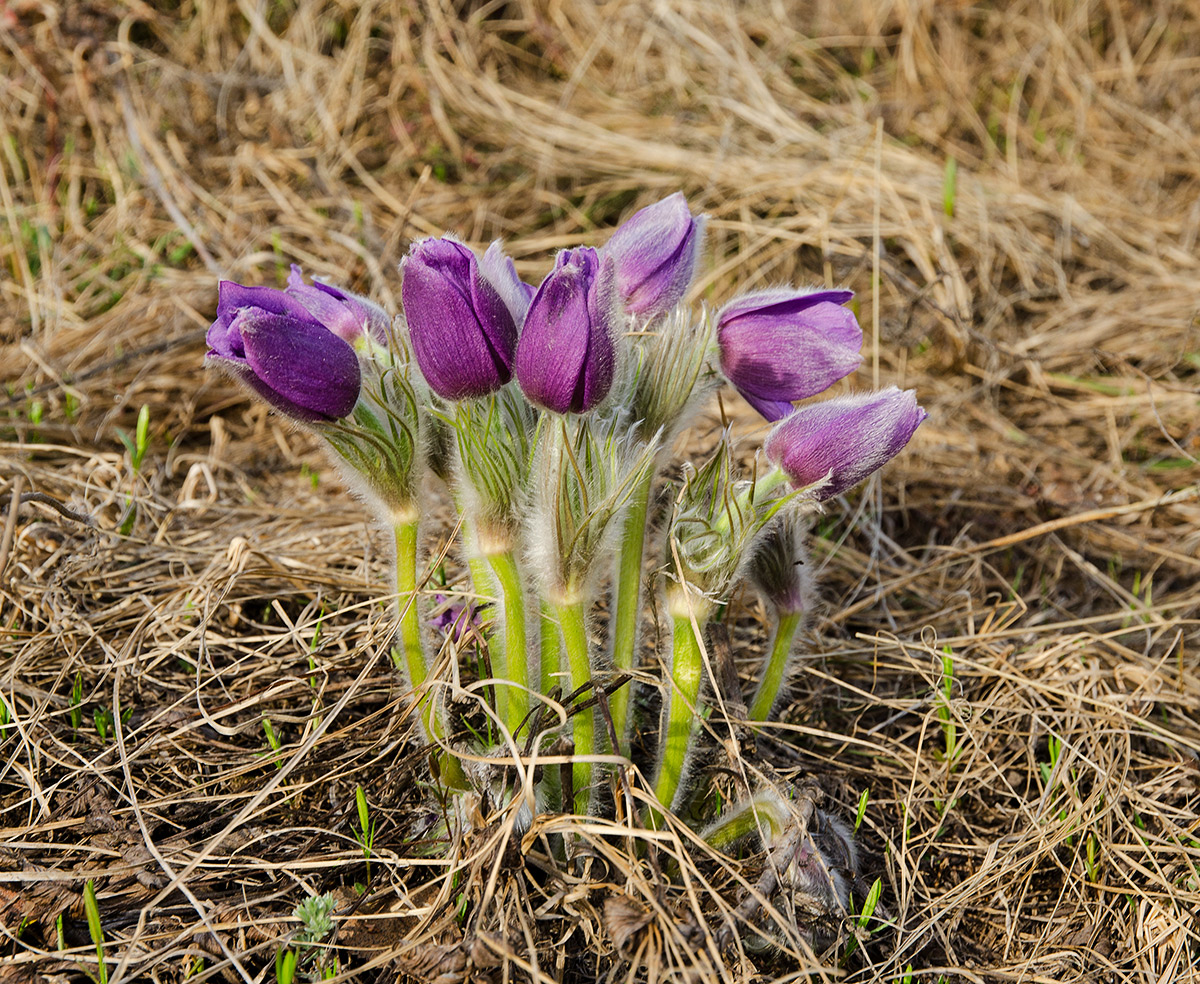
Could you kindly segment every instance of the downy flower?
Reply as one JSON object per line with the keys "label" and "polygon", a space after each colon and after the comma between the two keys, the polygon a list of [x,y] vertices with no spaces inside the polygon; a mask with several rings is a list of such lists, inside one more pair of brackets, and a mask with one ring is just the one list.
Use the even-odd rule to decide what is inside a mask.
{"label": "downy flower", "polygon": [[602,263],[597,251],[586,246],[559,252],[554,270],[545,278],[531,301],[516,349],[514,371],[521,388],[530,402],[556,413],[584,413],[596,407],[608,393],[613,383],[616,361],[616,328],[614,279],[610,260]]}
{"label": "downy flower", "polygon": [[315,319],[340,338],[357,348],[368,339],[385,345],[392,319],[380,306],[365,298],[316,280],[310,285],[304,283],[300,266],[293,264],[290,269],[286,293],[297,300]]}
{"label": "downy flower", "polygon": [[513,260],[504,253],[501,242],[497,240],[491,243],[480,262],[480,268],[484,277],[497,291],[508,308],[514,322],[518,327],[522,324],[535,291],[534,287],[521,281],[516,271]]}
{"label": "downy flower", "polygon": [[768,458],[783,471],[802,496],[821,501],[837,496],[866,478],[897,454],[907,443],[927,414],[917,403],[914,391],[901,391],[893,386],[885,390],[841,397],[801,407],[773,428],[763,445]]}
{"label": "downy flower", "polygon": [[692,280],[703,237],[706,216],[692,216],[682,193],[677,192],[660,201],[637,212],[614,232],[602,253],[614,261],[618,291],[628,312],[650,319],[673,307],[683,298]]}
{"label": "downy flower", "polygon": [[310,423],[333,421],[350,414],[358,400],[362,374],[354,347],[321,322],[295,294],[264,287],[249,287],[226,281],[220,282],[217,317],[208,330],[206,363],[219,367],[249,387],[275,409],[294,419]]}
{"label": "downy flower", "polygon": [[[483,396],[498,389],[510,380],[517,337],[517,322],[504,294],[517,294],[511,282],[498,286],[485,276],[473,251],[452,239],[427,239],[415,244],[403,263],[402,299],[416,361],[431,389],[448,401]],[[498,257],[489,262],[489,268],[503,268]]]}
{"label": "downy flower", "polygon": [[862,332],[852,312],[841,306],[853,296],[851,291],[835,290],[801,291],[782,289],[750,293],[734,299],[719,311],[717,334],[722,372],[748,402],[767,420],[778,420],[792,412],[792,401],[815,395],[855,370],[861,361]]}

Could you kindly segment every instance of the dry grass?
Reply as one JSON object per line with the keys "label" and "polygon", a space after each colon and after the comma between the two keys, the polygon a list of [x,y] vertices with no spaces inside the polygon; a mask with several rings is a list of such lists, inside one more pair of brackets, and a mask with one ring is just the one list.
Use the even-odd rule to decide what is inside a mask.
{"label": "dry grass", "polygon": [[[9,3],[0,5],[4,98],[0,118],[0,360],[6,385],[0,500],[5,503],[0,690],[7,712],[0,747],[0,979],[72,979],[98,966],[81,905],[84,881],[95,881],[112,980],[264,980],[306,894],[338,893],[341,979],[582,979],[665,978],[686,967],[729,981],[803,973],[854,980],[991,981],[1200,980],[1200,397],[1200,18],[1188,3],[726,3],[708,0],[403,4],[397,0]],[[714,934],[757,877],[753,866],[707,858],[679,830],[638,856],[619,823],[543,817],[519,851],[506,826],[482,823],[442,857],[422,853],[421,836],[438,816],[383,648],[388,626],[381,548],[311,444],[200,368],[218,277],[271,284],[291,260],[396,304],[396,264],[412,238],[452,229],[478,244],[503,235],[532,280],[558,245],[602,238],[623,214],[679,187],[713,219],[705,298],[763,282],[842,282],[856,289],[871,355],[857,382],[915,386],[931,416],[908,451],[862,493],[830,510],[817,546],[826,604],[784,724],[738,764],[750,774],[793,776],[848,819],[865,789],[861,881],[883,878],[886,920],[845,960],[849,921],[820,955],[791,939],[776,956],[717,949]],[[540,835],[571,828],[596,849],[584,869],[556,868]],[[367,895],[353,793],[361,784],[379,824]],[[137,475],[116,437],[150,405],[152,448]],[[93,518],[89,527],[33,501],[14,515],[9,496],[23,487]],[[945,646],[953,653],[952,701],[941,701]],[[947,706],[960,751],[944,756]],[[753,638],[756,613],[748,601],[738,630]],[[946,201],[948,159],[958,164],[952,209]],[[116,719],[102,739],[92,715],[101,708]],[[277,756],[266,747],[265,718],[283,741]],[[744,435],[760,432],[728,398]]]}

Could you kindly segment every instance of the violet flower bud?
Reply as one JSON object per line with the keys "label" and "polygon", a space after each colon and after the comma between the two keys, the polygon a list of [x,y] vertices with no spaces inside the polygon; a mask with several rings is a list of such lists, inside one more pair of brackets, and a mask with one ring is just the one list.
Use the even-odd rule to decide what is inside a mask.
{"label": "violet flower bud", "polygon": [[618,290],[628,312],[650,318],[660,315],[676,305],[684,296],[692,280],[703,237],[706,217],[692,217],[682,193],[678,192],[637,212],[614,232],[604,248],[604,255],[613,258]]}
{"label": "violet flower bud", "polygon": [[316,321],[353,346],[365,337],[384,344],[392,319],[380,306],[365,298],[315,280],[311,285],[304,283],[300,267],[292,263],[286,293],[300,302]]}
{"label": "violet flower bud", "polygon": [[497,240],[489,245],[480,263],[481,272],[488,282],[494,287],[509,310],[514,322],[518,327],[522,324],[535,291],[534,287],[521,281],[517,273],[512,259],[504,254],[501,242]]}
{"label": "violet flower bud", "polygon": [[272,407],[295,419],[307,422],[331,421],[349,415],[356,405],[361,385],[361,372],[357,355],[351,345],[320,323],[298,299],[282,291],[263,287],[249,287],[226,281],[220,282],[217,318],[208,330],[206,362],[221,368],[255,391]]}
{"label": "violet flower bud", "polygon": [[517,324],[499,289],[482,272],[474,252],[451,238],[426,239],[415,244],[403,263],[402,299],[416,361],[431,389],[447,400],[484,396],[499,389],[511,379],[513,357],[517,339]]}
{"label": "violet flower bud", "polygon": [[885,390],[841,397],[801,407],[773,428],[763,445],[767,457],[785,473],[792,484],[802,490],[805,497],[823,501],[840,494],[866,478],[897,454],[907,443],[927,414],[917,403],[914,391],[902,391],[891,387]]}
{"label": "violet flower bud", "polygon": [[514,371],[521,388],[530,402],[556,413],[584,413],[598,405],[608,393],[613,383],[616,362],[615,313],[615,287],[611,261],[603,261],[593,248],[581,247],[558,253],[554,270],[542,282],[531,302],[517,346]]}
{"label": "violet flower bud", "polygon": [[781,289],[751,293],[734,299],[719,312],[717,333],[722,373],[766,420],[779,420],[792,412],[792,401],[815,395],[857,369],[861,361],[862,332],[852,312],[842,305],[852,297],[852,292],[843,290],[800,291]]}

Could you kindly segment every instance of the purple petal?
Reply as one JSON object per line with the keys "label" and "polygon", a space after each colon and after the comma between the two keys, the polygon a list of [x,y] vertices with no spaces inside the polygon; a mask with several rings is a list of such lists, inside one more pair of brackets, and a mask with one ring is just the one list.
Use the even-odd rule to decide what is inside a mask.
{"label": "purple petal", "polygon": [[613,260],[596,254],[601,266],[589,289],[588,297],[589,331],[588,350],[585,358],[582,384],[577,393],[574,412],[581,413],[593,408],[601,402],[611,389],[616,367],[616,347],[613,328],[617,318],[619,301]]}
{"label": "purple petal", "polygon": [[719,319],[734,319],[747,314],[758,313],[768,310],[780,318],[796,314],[821,303],[844,304],[853,298],[853,291],[842,289],[797,290],[789,288],[777,288],[747,293],[734,298],[721,309]]}
{"label": "purple petal", "polygon": [[239,358],[244,356],[241,338],[236,332],[231,332],[230,327],[240,310],[244,308],[254,308],[281,315],[290,314],[307,317],[305,310],[282,291],[265,287],[249,287],[229,281],[221,281],[219,285],[217,316],[207,332],[206,340],[210,348],[224,357]]}
{"label": "purple petal", "polygon": [[319,418],[336,419],[347,416],[356,404],[361,384],[361,372],[356,354],[349,344],[315,322],[258,311],[243,310],[232,326],[241,333],[246,353],[246,363],[263,386],[283,400]]}
{"label": "purple petal", "polygon": [[448,400],[492,393],[509,380],[517,333],[516,324],[498,291],[482,275],[473,252],[451,239],[428,239],[414,245],[403,266],[402,298],[416,359],[431,388]]}
{"label": "purple petal", "polygon": [[611,387],[615,366],[615,345],[611,329],[613,291],[611,267],[601,268],[597,252],[585,246],[558,254],[555,269],[541,284],[531,303],[517,346],[514,370],[522,389],[531,402],[557,413],[582,413],[593,408],[605,397]]}
{"label": "purple petal", "polygon": [[509,310],[515,325],[521,325],[535,292],[534,287],[521,281],[517,273],[512,259],[504,254],[501,242],[498,240],[491,243],[480,262],[480,272],[498,293]]}
{"label": "purple petal", "polygon": [[385,341],[391,320],[383,309],[367,299],[316,280],[310,285],[305,283],[299,266],[293,264],[289,275],[287,293],[302,305],[313,318],[339,337],[353,345],[366,332],[379,341]]}
{"label": "purple petal", "polygon": [[883,391],[841,397],[801,407],[772,430],[763,446],[767,456],[785,472],[794,486],[807,490],[808,496],[822,501],[842,493],[867,477],[900,452],[927,414],[917,403],[914,391],[902,391],[892,387]]}
{"label": "purple petal", "polygon": [[770,291],[747,295],[731,302],[718,314],[718,336],[721,366],[726,377],[767,420],[777,420],[791,412],[791,402],[817,394],[856,370],[861,362],[862,333],[852,312],[840,305],[852,295],[849,291],[820,291],[805,293],[790,291]]}
{"label": "purple petal", "polygon": [[249,365],[243,360],[231,359],[209,352],[205,359],[205,364],[221,370],[253,391],[272,408],[290,418],[306,422],[327,422],[328,417],[300,406],[285,398],[260,380]]}

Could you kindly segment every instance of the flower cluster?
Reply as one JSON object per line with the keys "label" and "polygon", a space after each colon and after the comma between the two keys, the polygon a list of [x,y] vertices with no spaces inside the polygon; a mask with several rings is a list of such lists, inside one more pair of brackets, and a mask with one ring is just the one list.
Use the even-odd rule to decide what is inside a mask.
{"label": "flower cluster", "polygon": [[[403,315],[394,318],[371,301],[323,283],[306,284],[295,266],[283,291],[222,282],[207,358],[280,412],[323,436],[351,481],[395,534],[399,628],[394,657],[420,703],[423,726],[446,749],[469,743],[485,761],[499,749],[543,748],[565,737],[574,744],[571,770],[540,769],[538,799],[581,812],[602,811],[608,798],[598,762],[632,754],[634,729],[658,733],[657,753],[645,765],[661,807],[681,811],[696,791],[694,760],[706,701],[716,685],[705,677],[706,626],[745,577],[760,590],[777,623],[750,710],[751,720],[764,720],[779,702],[795,631],[811,605],[813,589],[804,562],[805,516],[866,478],[901,451],[925,416],[913,393],[890,389],[795,405],[849,376],[859,367],[862,336],[845,290],[778,288],[742,294],[716,310],[686,306],[703,246],[705,221],[676,193],[636,213],[599,249],[583,246],[562,251],[538,287],[523,282],[498,242],[481,255],[451,236],[415,242],[401,266]],[[450,485],[476,596],[488,602],[482,630],[492,677],[485,711],[498,727],[464,728],[431,693],[428,627],[421,620],[417,577],[422,483],[435,477]],[[738,474],[728,431],[706,463],[684,466],[665,525],[649,523],[652,491],[662,485],[674,439],[723,380],[773,425],[763,447],[770,468],[753,477]],[[670,648],[644,669],[663,668],[660,696],[633,702],[630,695],[644,627],[655,611],[665,612]],[[647,605],[644,561],[649,550],[655,567],[665,569],[661,605]],[[450,785],[482,781],[445,769]],[[646,542],[652,525],[664,532],[663,542]]]}

